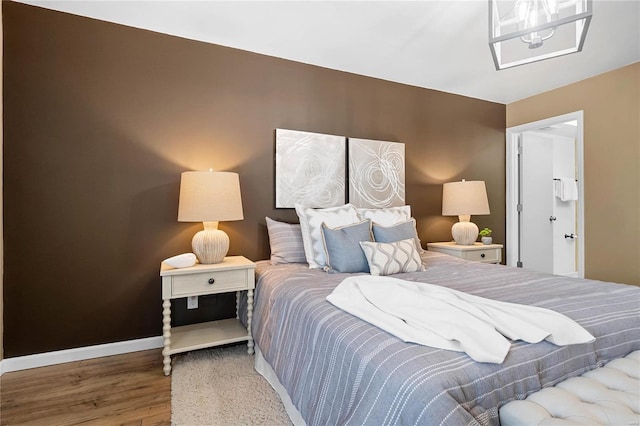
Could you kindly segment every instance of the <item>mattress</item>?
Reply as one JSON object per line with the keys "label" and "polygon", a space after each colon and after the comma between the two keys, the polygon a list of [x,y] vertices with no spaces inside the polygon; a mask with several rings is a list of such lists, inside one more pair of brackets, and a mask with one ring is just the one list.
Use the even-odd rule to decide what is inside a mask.
{"label": "mattress", "polygon": [[478,363],[462,353],[407,343],[331,305],[325,298],[348,274],[330,274],[299,264],[271,265],[266,261],[258,262],[253,323],[254,339],[297,410],[308,425],[351,424],[355,425],[414,424],[499,424],[498,409],[504,404],[593,369],[640,348],[640,287],[551,275],[498,265],[470,262],[447,255],[426,252],[422,255],[427,271],[394,275],[402,279],[441,285],[486,298],[543,307],[560,312],[575,320],[597,338],[593,343],[560,347],[547,342],[532,344],[512,341],[509,353],[502,364]]}

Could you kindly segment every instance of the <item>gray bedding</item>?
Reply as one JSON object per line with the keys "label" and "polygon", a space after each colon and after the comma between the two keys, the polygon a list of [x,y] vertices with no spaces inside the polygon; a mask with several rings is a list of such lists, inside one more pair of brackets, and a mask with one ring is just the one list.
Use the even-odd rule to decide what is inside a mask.
{"label": "gray bedding", "polygon": [[465,354],[407,343],[331,305],[325,298],[348,274],[330,274],[298,264],[272,266],[267,262],[258,262],[253,327],[254,339],[308,425],[350,425],[422,424],[427,425],[498,424],[498,408],[508,402],[600,366],[610,360],[640,349],[640,287],[555,276],[502,266],[469,262],[446,255],[427,252],[422,256],[427,268],[425,272],[398,274],[393,277],[441,285],[491,299],[539,306],[560,312],[575,320],[597,338],[593,343],[561,347],[545,342],[534,344],[513,341],[509,354],[502,365],[475,362]]}

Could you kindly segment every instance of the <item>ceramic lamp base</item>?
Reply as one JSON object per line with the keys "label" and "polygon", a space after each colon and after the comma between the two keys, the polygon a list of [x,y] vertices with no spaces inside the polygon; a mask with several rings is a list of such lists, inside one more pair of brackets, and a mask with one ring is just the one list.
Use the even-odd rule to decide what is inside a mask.
{"label": "ceramic lamp base", "polygon": [[229,249],[229,238],[225,232],[217,229],[217,222],[204,222],[205,229],[195,234],[192,240],[192,249],[201,264],[213,264],[222,262]]}
{"label": "ceramic lamp base", "polygon": [[452,236],[457,245],[473,245],[477,239],[479,233],[479,229],[474,223],[469,221],[469,216],[464,217],[460,215],[460,221],[454,224],[451,230]]}

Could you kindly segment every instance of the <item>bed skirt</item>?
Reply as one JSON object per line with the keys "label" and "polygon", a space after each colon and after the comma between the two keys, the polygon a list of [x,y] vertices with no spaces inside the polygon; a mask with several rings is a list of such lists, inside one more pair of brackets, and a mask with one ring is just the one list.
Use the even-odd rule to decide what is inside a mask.
{"label": "bed skirt", "polygon": [[266,379],[279,396],[290,419],[295,426],[306,426],[306,423],[297,409],[292,402],[284,387],[280,382],[275,372],[269,363],[264,358],[258,345],[256,344],[254,348],[255,350],[255,370]]}

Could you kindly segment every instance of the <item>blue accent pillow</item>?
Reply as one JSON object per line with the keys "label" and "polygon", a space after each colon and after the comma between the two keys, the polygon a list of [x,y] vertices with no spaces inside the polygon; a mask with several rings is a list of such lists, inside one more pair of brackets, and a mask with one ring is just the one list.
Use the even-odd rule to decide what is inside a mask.
{"label": "blue accent pillow", "polygon": [[416,244],[416,248],[419,253],[423,251],[421,245],[420,241],[417,235],[415,218],[411,220],[395,224],[391,226],[382,226],[374,222],[373,225],[374,242],[391,243],[408,239],[413,239]]}
{"label": "blue accent pillow", "polygon": [[325,270],[330,273],[341,273],[369,272],[369,266],[365,255],[360,245],[361,241],[372,242],[371,225],[371,221],[368,219],[358,223],[334,228],[329,228],[324,222],[321,227],[326,259],[326,265]]}

